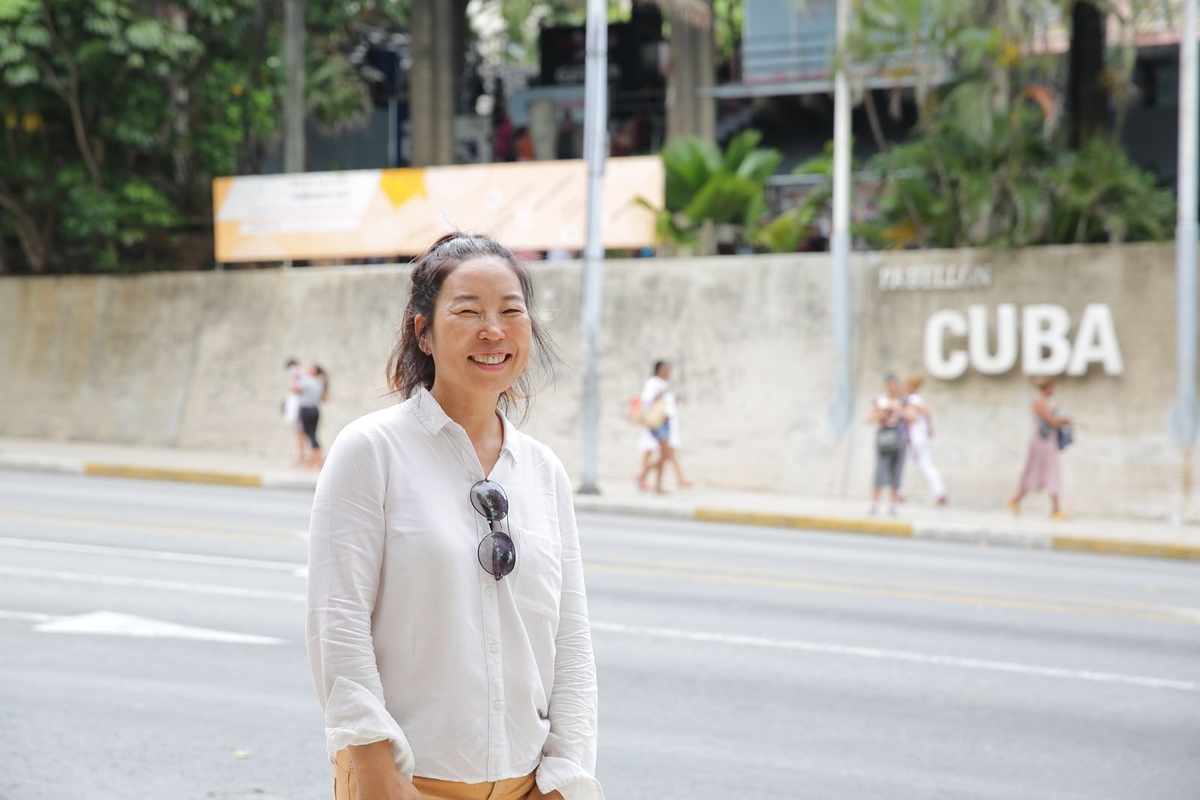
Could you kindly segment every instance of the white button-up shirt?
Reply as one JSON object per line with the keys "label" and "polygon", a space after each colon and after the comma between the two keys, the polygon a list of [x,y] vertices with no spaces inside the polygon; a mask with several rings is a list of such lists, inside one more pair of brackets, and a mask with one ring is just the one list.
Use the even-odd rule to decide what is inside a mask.
{"label": "white button-up shirt", "polygon": [[329,452],[316,489],[310,531],[307,636],[310,664],[325,720],[329,758],[345,747],[388,740],[402,774],[469,783],[493,782],[536,773],[542,792],[558,791],[568,800],[603,800],[603,791],[594,777],[597,737],[597,687],[580,550],[569,479],[560,461],[548,448],[517,430],[502,416],[505,444],[489,479],[503,486],[511,508],[502,525],[517,543],[517,569],[499,582],[479,565],[477,547],[490,528],[470,502],[470,488],[485,476],[469,437],[424,389],[404,403],[360,418],[341,432]]}

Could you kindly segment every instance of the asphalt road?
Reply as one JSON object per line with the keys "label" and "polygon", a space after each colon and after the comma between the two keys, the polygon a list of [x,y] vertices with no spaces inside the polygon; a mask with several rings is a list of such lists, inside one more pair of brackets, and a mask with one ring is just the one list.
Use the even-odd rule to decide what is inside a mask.
{"label": "asphalt road", "polygon": [[[1200,566],[1183,562],[1005,549],[630,518],[581,517],[602,701],[599,776],[610,800],[677,798],[983,798],[1190,800],[1200,799]],[[328,799],[331,778],[303,645],[304,538],[310,497],[306,493],[0,472],[0,799]]]}

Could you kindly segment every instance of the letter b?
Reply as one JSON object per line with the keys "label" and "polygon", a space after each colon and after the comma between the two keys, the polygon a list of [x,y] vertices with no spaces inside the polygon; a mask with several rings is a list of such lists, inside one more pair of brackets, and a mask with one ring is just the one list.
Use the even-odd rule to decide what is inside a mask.
{"label": "letter b", "polygon": [[1070,357],[1071,349],[1069,338],[1070,318],[1066,308],[1048,303],[1024,306],[1022,325],[1022,365],[1024,374],[1032,376],[1052,376],[1062,374],[1066,369]]}

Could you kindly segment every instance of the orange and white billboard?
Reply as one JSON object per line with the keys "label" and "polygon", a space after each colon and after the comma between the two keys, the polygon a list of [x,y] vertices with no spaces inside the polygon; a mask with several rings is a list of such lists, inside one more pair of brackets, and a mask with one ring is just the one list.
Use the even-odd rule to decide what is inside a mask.
{"label": "orange and white billboard", "polygon": [[[221,263],[331,258],[360,258],[418,254],[436,238],[449,230],[469,230],[490,234],[512,249],[584,249],[586,230],[586,163],[576,160],[401,169],[371,170],[216,178],[213,183],[216,260]],[[607,160],[603,186],[603,242],[606,249],[638,248],[655,244],[654,214],[634,201],[639,197],[660,208],[664,202],[664,174],[659,157],[626,157]]]}

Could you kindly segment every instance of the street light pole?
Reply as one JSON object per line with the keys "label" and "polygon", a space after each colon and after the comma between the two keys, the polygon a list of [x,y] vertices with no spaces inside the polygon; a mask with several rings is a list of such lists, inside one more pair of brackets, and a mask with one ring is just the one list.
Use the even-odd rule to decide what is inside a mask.
{"label": "street light pole", "polygon": [[584,494],[598,494],[597,475],[599,406],[598,391],[599,343],[602,312],[603,275],[602,188],[607,141],[607,3],[603,0],[587,0],[586,41],[585,137],[584,150],[587,167],[587,225],[583,267],[582,296],[582,331],[584,378],[582,412],[582,482],[578,492]]}
{"label": "street light pole", "polygon": [[850,425],[853,408],[850,294],[851,288],[849,261],[851,239],[850,224],[851,101],[845,63],[844,44],[851,20],[851,0],[837,0],[837,66],[834,85],[834,135],[833,202],[830,243],[832,260],[832,328],[834,347],[834,402],[830,412],[830,420],[836,435],[843,435]]}
{"label": "street light pole", "polygon": [[1184,512],[1190,493],[1190,469],[1191,453],[1197,434],[1197,392],[1196,387],[1197,347],[1197,94],[1199,89],[1197,50],[1197,0],[1184,0],[1184,21],[1180,43],[1178,177],[1178,212],[1176,234],[1177,306],[1177,399],[1172,418],[1171,431],[1176,443],[1184,450]]}
{"label": "street light pole", "polygon": [[286,76],[284,103],[284,168],[287,173],[305,172],[305,152],[306,148],[304,124],[305,120],[305,64],[304,57],[305,15],[304,0],[286,0],[284,7],[285,20],[284,29],[284,64]]}

